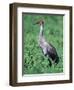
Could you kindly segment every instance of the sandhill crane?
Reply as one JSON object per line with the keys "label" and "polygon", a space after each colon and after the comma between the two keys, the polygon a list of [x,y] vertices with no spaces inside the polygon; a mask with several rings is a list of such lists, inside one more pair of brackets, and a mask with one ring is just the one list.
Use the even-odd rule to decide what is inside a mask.
{"label": "sandhill crane", "polygon": [[43,33],[44,25],[44,21],[42,20],[39,21],[35,23],[38,24],[39,24],[40,28],[39,37],[38,41],[39,45],[43,52],[45,56],[47,56],[49,61],[51,62],[51,65],[57,64],[59,62],[59,58],[57,53],[55,47],[54,47],[49,43],[45,40]]}

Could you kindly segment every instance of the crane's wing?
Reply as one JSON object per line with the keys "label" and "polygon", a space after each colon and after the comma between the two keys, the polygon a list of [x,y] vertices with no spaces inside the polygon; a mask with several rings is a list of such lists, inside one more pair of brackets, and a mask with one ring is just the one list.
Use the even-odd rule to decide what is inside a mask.
{"label": "crane's wing", "polygon": [[48,44],[47,47],[47,52],[49,56],[50,57],[54,60],[57,56],[57,53],[55,48],[50,44]]}

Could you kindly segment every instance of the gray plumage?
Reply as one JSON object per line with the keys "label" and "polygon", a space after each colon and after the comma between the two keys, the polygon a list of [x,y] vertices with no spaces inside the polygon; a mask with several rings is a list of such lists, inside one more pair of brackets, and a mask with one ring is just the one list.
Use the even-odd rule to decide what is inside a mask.
{"label": "gray plumage", "polygon": [[44,54],[44,55],[48,57],[48,60],[51,60],[51,63],[58,63],[59,59],[58,55],[56,51],[55,47],[54,47],[49,43],[45,40],[43,33],[44,25],[44,21],[42,20],[39,21],[35,24],[39,24],[40,26],[40,31],[39,36],[38,43]]}

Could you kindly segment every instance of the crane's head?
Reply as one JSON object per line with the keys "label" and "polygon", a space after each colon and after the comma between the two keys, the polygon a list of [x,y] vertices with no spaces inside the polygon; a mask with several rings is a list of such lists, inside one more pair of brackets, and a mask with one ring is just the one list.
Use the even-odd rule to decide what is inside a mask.
{"label": "crane's head", "polygon": [[36,24],[43,25],[44,27],[44,20],[40,20],[35,23]]}

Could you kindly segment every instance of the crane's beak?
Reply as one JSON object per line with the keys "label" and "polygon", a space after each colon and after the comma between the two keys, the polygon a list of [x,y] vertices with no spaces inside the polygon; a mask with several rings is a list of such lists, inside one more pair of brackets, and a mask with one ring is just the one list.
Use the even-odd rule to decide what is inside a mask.
{"label": "crane's beak", "polygon": [[44,23],[43,19],[42,21],[38,21],[35,23],[34,24],[34,25],[38,24],[39,25],[44,24]]}
{"label": "crane's beak", "polygon": [[40,24],[39,23],[39,22],[35,22],[34,25]]}

